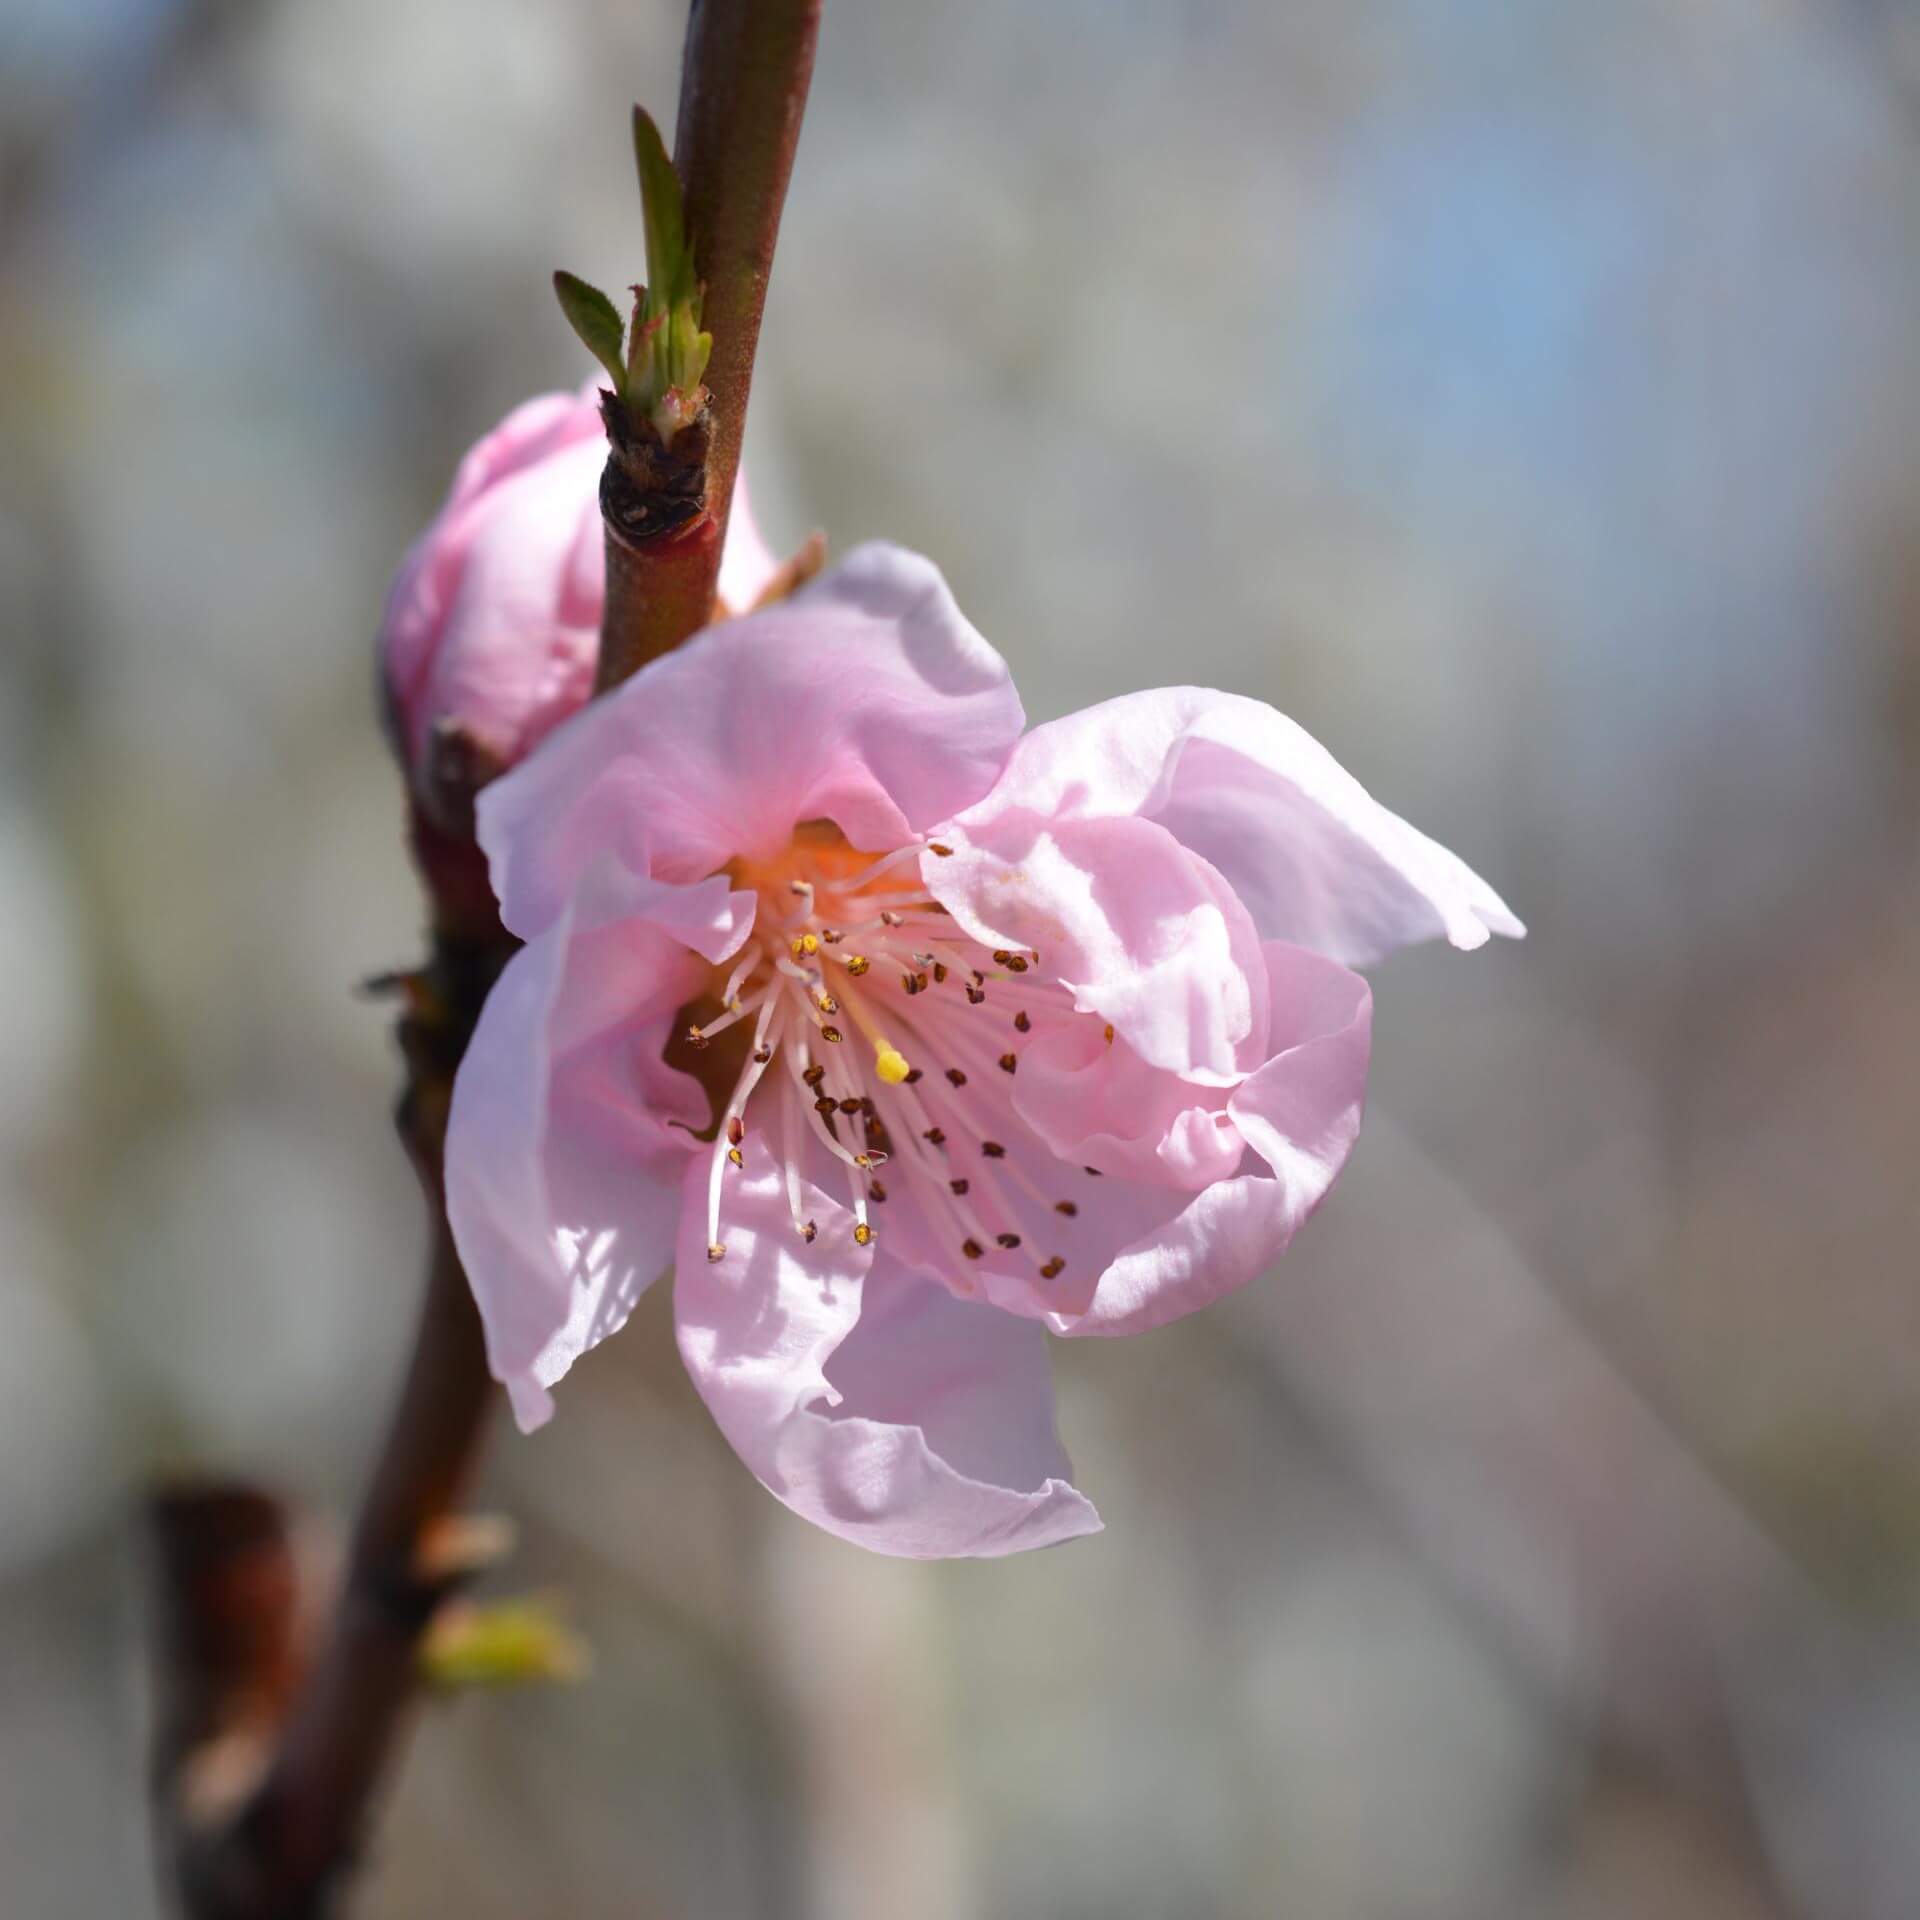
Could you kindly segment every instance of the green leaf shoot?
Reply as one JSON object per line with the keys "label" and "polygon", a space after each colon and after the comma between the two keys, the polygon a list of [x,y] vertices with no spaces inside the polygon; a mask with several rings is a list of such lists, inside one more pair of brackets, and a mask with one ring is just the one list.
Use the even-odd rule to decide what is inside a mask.
{"label": "green leaf shoot", "polygon": [[617,309],[606,294],[568,271],[556,271],[552,279],[561,309],[581,341],[609,373],[615,392],[624,396],[628,386],[628,370],[622,355],[623,325]]}

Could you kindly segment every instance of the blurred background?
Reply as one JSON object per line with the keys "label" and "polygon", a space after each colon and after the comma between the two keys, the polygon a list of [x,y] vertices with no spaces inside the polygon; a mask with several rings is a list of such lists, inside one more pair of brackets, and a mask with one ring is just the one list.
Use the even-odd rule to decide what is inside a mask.
{"label": "blurred background", "polygon": [[[1920,20],[1899,0],[977,0],[941,7],[830,0],[756,382],[749,456],[771,534],[889,535],[935,553],[1041,718],[1141,684],[1190,679],[1267,697],[1496,882],[1533,928],[1522,947],[1406,953],[1379,971],[1375,1101],[1352,1171],[1277,1275],[1218,1310],[1132,1343],[1062,1343],[1062,1427],[1107,1533],[1015,1563],[921,1567],[866,1558],[791,1519],[730,1456],[678,1371],[664,1290],[572,1379],[547,1433],[496,1439],[484,1501],[520,1518],[513,1584],[564,1589],[598,1659],[587,1685],[430,1711],[370,1860],[365,1915],[981,1920],[1587,1920],[1920,1913],[1920,163]],[[397,785],[374,721],[370,643],[388,575],[469,442],[519,398],[588,373],[547,287],[556,263],[618,286],[642,258],[624,115],[636,96],[670,121],[683,13],[665,0],[0,0],[0,1908],[9,1916],[148,1916],[136,1490],[153,1471],[195,1465],[261,1473],[323,1514],[348,1508],[395,1380],[418,1283],[419,1205],[385,1119],[397,1062],[355,980],[419,950]]]}

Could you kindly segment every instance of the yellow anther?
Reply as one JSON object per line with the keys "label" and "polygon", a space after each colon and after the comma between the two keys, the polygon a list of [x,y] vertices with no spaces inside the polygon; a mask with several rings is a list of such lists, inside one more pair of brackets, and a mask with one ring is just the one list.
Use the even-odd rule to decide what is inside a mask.
{"label": "yellow anther", "polygon": [[800,950],[809,956],[817,954],[820,946],[819,938],[813,932],[801,934],[798,943]]}
{"label": "yellow anther", "polygon": [[848,955],[845,962],[848,973],[856,978],[867,973],[871,964],[869,959],[862,955]]}
{"label": "yellow anther", "polygon": [[881,1040],[876,1046],[876,1071],[883,1084],[898,1085],[906,1081],[911,1070],[910,1064],[904,1055],[889,1043]]}
{"label": "yellow anther", "polygon": [[874,1231],[867,1222],[860,1222],[855,1225],[853,1237],[858,1245],[865,1246],[871,1243],[874,1238]]}

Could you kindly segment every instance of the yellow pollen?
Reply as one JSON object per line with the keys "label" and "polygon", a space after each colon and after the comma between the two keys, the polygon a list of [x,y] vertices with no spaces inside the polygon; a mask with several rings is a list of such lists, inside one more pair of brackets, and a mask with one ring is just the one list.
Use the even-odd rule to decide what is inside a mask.
{"label": "yellow pollen", "polygon": [[876,1045],[876,1071],[883,1084],[898,1085],[906,1081],[911,1070],[910,1064],[904,1055],[885,1040]]}
{"label": "yellow pollen", "polygon": [[865,1246],[871,1243],[874,1237],[873,1229],[867,1222],[859,1222],[854,1229],[854,1238],[857,1244]]}
{"label": "yellow pollen", "polygon": [[809,932],[801,935],[798,942],[800,948],[805,954],[812,956],[819,951],[820,941],[814,933]]}

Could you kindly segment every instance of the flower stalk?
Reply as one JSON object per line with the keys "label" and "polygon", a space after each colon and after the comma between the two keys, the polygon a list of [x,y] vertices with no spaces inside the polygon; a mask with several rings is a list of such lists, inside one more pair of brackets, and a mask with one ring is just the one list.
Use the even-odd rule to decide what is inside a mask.
{"label": "flower stalk", "polygon": [[638,294],[624,343],[612,300],[568,274],[555,275],[563,312],[613,380],[602,404],[610,448],[601,491],[608,569],[597,687],[604,691],[677,645],[710,620],[738,465],[765,296],[812,69],[821,0],[697,0],[690,15],[673,164],[650,117],[635,107],[634,139],[646,234],[648,282]]}

